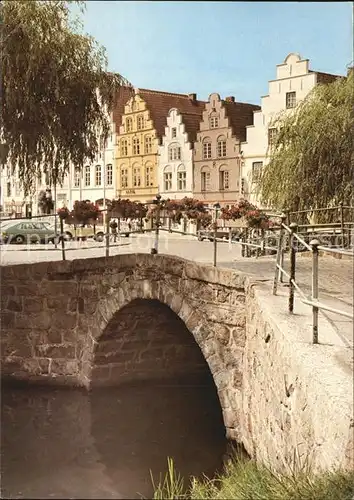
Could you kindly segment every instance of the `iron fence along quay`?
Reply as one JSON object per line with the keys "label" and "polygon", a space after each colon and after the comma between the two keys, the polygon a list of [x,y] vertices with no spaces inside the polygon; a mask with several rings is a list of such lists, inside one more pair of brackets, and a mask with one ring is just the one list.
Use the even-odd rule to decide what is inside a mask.
{"label": "iron fence along quay", "polygon": [[[217,265],[218,244],[228,241],[230,248],[234,245],[240,245],[242,249],[242,256],[246,258],[251,256],[252,248],[256,258],[263,256],[268,252],[276,253],[272,295],[277,295],[278,283],[284,283],[284,276],[288,279],[289,290],[288,303],[288,311],[291,315],[294,311],[295,291],[299,294],[301,301],[312,308],[312,342],[316,345],[319,341],[318,320],[319,310],[324,310],[353,319],[353,314],[329,306],[319,301],[319,264],[320,252],[353,258],[353,230],[354,222],[344,221],[344,210],[354,211],[353,207],[341,205],[337,207],[307,211],[291,212],[280,214],[268,213],[269,216],[280,221],[270,231],[260,230],[255,242],[251,242],[252,234],[251,228],[243,227],[237,228],[239,235],[238,239],[234,238],[236,228],[225,226],[219,229],[225,229],[227,236],[221,238],[217,236],[217,217],[219,206],[214,206],[214,226],[209,230],[208,239],[213,241],[213,266]],[[151,204],[156,205],[156,213],[149,218],[151,227],[145,228],[141,225],[138,229],[130,229],[128,234],[154,233],[154,243],[151,249],[151,254],[158,254],[160,230],[173,234],[187,235],[198,238],[198,232],[189,232],[173,228],[171,222],[171,217],[161,216],[161,198],[157,197]],[[296,281],[296,257],[300,247],[311,253],[312,258],[311,277],[311,296],[307,297]],[[326,210],[339,210],[341,214],[341,220],[335,223],[319,224],[298,224],[290,221],[291,215]],[[104,243],[101,247],[105,249],[104,256],[109,257],[111,248],[122,246],[119,229],[115,234],[110,226],[110,218],[106,216],[104,220]],[[66,260],[66,251],[82,250],[82,248],[66,248],[64,221],[60,218],[60,234],[55,234],[58,238],[52,251],[58,251],[57,243],[61,243],[62,260]],[[340,248],[334,248],[330,246],[320,245],[321,234],[320,230],[325,231],[328,237],[328,231],[338,230],[335,236],[340,237]],[[0,222],[29,220],[34,221],[47,221],[59,216],[57,214],[34,216],[30,218],[2,219]],[[290,269],[289,273],[284,269],[285,256],[289,257]],[[266,245],[270,237],[276,245]],[[86,247],[86,250],[97,249],[97,246]],[[310,236],[312,240],[308,242],[304,239]],[[107,208],[100,211],[107,212]]]}

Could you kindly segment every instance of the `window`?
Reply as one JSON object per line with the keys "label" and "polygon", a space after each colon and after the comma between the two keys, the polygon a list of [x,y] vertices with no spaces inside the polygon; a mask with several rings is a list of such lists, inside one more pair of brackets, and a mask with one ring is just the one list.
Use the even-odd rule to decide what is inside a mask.
{"label": "window", "polygon": [[90,165],[86,165],[85,168],[85,187],[90,186],[91,182],[91,170]]}
{"label": "window", "polygon": [[177,177],[177,187],[179,191],[187,190],[186,189],[186,172],[184,166],[180,166],[179,168],[178,166]]}
{"label": "window", "polygon": [[74,172],[74,187],[76,188],[80,187],[80,169],[79,167],[75,167]]}
{"label": "window", "polygon": [[203,159],[209,159],[212,157],[211,152],[211,142],[209,138],[205,138],[203,142]]}
{"label": "window", "polygon": [[150,136],[146,136],[145,139],[145,154],[148,154],[152,152],[152,137]]}
{"label": "window", "polygon": [[229,171],[227,170],[221,170],[219,173],[219,189],[222,190],[228,190],[229,188]]}
{"label": "window", "polygon": [[141,185],[141,170],[139,166],[133,168],[133,187],[140,187]]}
{"label": "window", "polygon": [[214,116],[213,116],[211,117],[210,118],[210,128],[217,128],[219,125],[218,117]]}
{"label": "window", "polygon": [[171,129],[171,136],[172,138],[176,138],[177,132],[175,127]]}
{"label": "window", "polygon": [[153,167],[151,166],[146,166],[145,169],[145,184],[148,188],[149,187],[154,185],[153,180]]}
{"label": "window", "polygon": [[132,118],[127,118],[126,121],[126,132],[128,132],[132,131]]}
{"label": "window", "polygon": [[206,191],[210,190],[210,172],[207,170],[205,170],[201,172],[201,189],[202,191]]}
{"label": "window", "polygon": [[112,164],[107,164],[106,169],[106,185],[108,186],[112,186],[113,184],[113,168]]}
{"label": "window", "polygon": [[222,157],[226,157],[226,140],[224,137],[220,137],[219,139],[218,137],[217,148],[217,155],[219,158]]}
{"label": "window", "polygon": [[102,174],[101,165],[96,165],[95,170],[95,184],[96,186],[100,186],[102,182]]}
{"label": "window", "polygon": [[258,182],[260,178],[263,165],[263,162],[253,162],[252,165],[252,182]]}
{"label": "window", "polygon": [[127,188],[128,186],[128,169],[123,167],[122,169],[121,167],[121,188]]}
{"label": "window", "polygon": [[17,197],[21,195],[21,190],[20,183],[18,180],[15,184],[15,196],[17,196]]}
{"label": "window", "polygon": [[121,156],[127,156],[128,154],[128,141],[126,139],[122,139],[121,142]]}
{"label": "window", "polygon": [[7,197],[11,197],[11,182],[7,182]]}
{"label": "window", "polygon": [[164,171],[164,189],[165,191],[169,191],[172,190],[172,176],[171,167],[167,166]]}
{"label": "window", "polygon": [[169,156],[169,161],[180,160],[181,160],[181,149],[179,145],[177,144],[171,144],[169,147],[169,153],[168,158]]}
{"label": "window", "polygon": [[144,127],[144,117],[140,115],[139,117],[138,115],[137,122],[137,128],[138,130],[142,130]]}
{"label": "window", "polygon": [[140,142],[139,138],[134,138],[133,141],[133,155],[139,155],[140,153]]}
{"label": "window", "polygon": [[268,131],[268,146],[272,146],[275,140],[276,136],[276,128],[269,128]]}
{"label": "window", "polygon": [[296,106],[296,92],[287,92],[286,95],[286,109],[293,108]]}

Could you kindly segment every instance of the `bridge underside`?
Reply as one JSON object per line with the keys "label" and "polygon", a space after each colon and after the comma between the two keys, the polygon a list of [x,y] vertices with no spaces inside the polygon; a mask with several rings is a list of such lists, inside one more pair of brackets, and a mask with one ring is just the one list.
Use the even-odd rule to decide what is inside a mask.
{"label": "bridge underside", "polygon": [[95,351],[91,376],[91,388],[100,385],[118,385],[123,383],[154,379],[162,382],[168,380],[173,383],[184,383],[191,384],[212,381],[211,374],[207,363],[191,332],[187,328],[183,321],[168,307],[157,300],[141,299],[135,299],[115,313],[99,339]]}

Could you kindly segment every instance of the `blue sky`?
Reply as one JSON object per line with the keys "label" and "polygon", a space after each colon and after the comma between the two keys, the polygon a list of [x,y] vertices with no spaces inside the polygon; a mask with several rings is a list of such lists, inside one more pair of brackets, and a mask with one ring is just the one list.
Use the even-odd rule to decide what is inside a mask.
{"label": "blue sky", "polygon": [[181,2],[89,1],[84,16],[84,30],[93,36],[107,49],[108,69],[122,74],[136,87],[147,88],[185,93],[196,92],[201,99],[207,99],[209,94],[216,91],[223,97],[233,94],[238,101],[259,103],[261,95],[266,95],[268,90],[268,80],[275,78],[275,65],[283,62],[288,53],[297,52],[304,58],[310,59],[310,69],[338,74],[345,74],[347,65],[353,59],[352,24],[352,4],[348,2],[311,3],[307,2]]}

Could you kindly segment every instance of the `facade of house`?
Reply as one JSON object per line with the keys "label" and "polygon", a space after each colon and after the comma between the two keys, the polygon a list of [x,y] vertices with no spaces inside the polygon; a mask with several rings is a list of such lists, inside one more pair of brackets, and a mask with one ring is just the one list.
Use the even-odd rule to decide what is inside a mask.
{"label": "facade of house", "polygon": [[164,198],[177,199],[181,199],[185,197],[193,197],[193,185],[194,181],[193,168],[193,146],[202,116],[202,106],[200,106],[197,113],[181,113],[177,108],[172,108],[169,112],[165,129],[165,133],[162,140],[162,144],[159,148],[158,165],[158,180],[159,194]]}
{"label": "facade of house", "polygon": [[256,105],[236,102],[233,96],[227,97],[223,101],[218,93],[213,93],[209,97],[205,107],[194,147],[194,197],[210,204],[217,202],[221,204],[235,203],[241,196],[240,144],[245,138],[245,127],[252,123],[254,111],[260,108]]}
{"label": "facade of house", "polygon": [[276,66],[276,79],[269,82],[269,93],[261,98],[261,109],[255,111],[253,122],[246,127],[246,140],[241,144],[242,156],[242,185],[243,195],[253,203],[259,204],[257,193],[257,184],[263,168],[267,162],[268,148],[277,130],[272,126],[272,119],[280,112],[287,110],[291,112],[299,101],[303,100],[317,84],[324,84],[333,82],[338,76],[309,70],[309,59],[302,59],[300,55],[292,53],[285,58],[284,62]]}
{"label": "facade of house", "polygon": [[143,89],[136,89],[134,96],[130,98],[126,104],[119,129],[119,134],[116,151],[117,185],[116,196],[142,202],[150,201],[158,194],[159,186],[158,163],[158,154],[167,123],[167,117],[171,108],[176,108],[183,112],[194,112],[204,104],[197,100],[195,94],[179,94]]}

